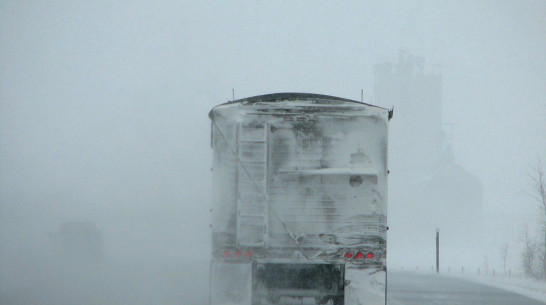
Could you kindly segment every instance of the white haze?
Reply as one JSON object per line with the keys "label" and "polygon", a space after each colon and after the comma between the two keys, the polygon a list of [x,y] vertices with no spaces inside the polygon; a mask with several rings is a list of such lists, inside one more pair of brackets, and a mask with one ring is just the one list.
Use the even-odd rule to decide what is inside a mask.
{"label": "white haze", "polygon": [[[443,87],[443,122],[455,123],[452,139],[455,161],[482,181],[484,213],[494,214],[513,226],[509,240],[487,231],[488,262],[501,268],[499,248],[503,242],[510,242],[510,265],[515,270],[519,268],[520,224],[535,224],[538,205],[531,199],[521,195],[538,156],[546,157],[546,1],[387,1],[377,2],[277,1],[268,3],[215,1],[75,1],[27,2],[1,1],[0,12],[0,301],[49,304],[86,300],[91,304],[110,301],[143,305],[154,299],[167,304],[187,304],[188,295],[197,303],[206,295],[210,246],[209,225],[211,155],[209,109],[232,98],[232,87],[237,98],[275,92],[312,92],[360,100],[360,89],[364,90],[364,102],[373,103],[373,64],[389,60],[395,62],[400,48],[425,57],[428,65],[441,64]],[[51,234],[64,222],[91,221],[103,233],[106,267],[95,277],[84,270],[78,280],[99,292],[97,298],[88,288],[60,289],[75,279],[52,274],[73,269],[47,263],[52,254]],[[400,249],[395,238],[389,240],[390,265],[413,266],[426,263],[404,260],[405,252],[419,253],[420,249]],[[396,129],[396,106],[390,129]],[[482,254],[461,252],[465,256],[477,256],[483,261]],[[389,226],[397,227],[396,219],[389,219]],[[54,293],[67,291],[64,299]],[[398,203],[389,201],[391,211]],[[192,262],[191,271],[184,262]]]}

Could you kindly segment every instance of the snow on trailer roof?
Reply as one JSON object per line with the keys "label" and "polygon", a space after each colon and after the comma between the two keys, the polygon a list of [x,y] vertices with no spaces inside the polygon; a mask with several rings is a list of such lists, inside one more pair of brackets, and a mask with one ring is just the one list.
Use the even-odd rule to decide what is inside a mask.
{"label": "snow on trailer roof", "polygon": [[256,96],[230,101],[216,106],[209,112],[209,116],[212,120],[213,116],[212,111],[218,107],[240,104],[241,105],[253,105],[265,103],[269,104],[272,103],[281,105],[298,101],[304,102],[308,102],[308,104],[303,106],[310,106],[319,107],[322,105],[335,105],[342,106],[345,104],[348,106],[363,106],[372,107],[388,111],[388,119],[390,120],[393,115],[393,109],[389,109],[382,107],[361,102],[354,100],[332,96],[319,94],[307,93],[296,93],[288,92],[286,93],[276,93]]}

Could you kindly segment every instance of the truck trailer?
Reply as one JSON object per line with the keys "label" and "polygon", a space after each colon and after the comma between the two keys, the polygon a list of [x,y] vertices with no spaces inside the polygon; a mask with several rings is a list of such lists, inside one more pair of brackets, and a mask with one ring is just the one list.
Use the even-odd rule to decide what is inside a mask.
{"label": "truck trailer", "polygon": [[294,298],[318,304],[351,305],[386,304],[387,275],[386,271],[388,122],[392,116],[392,110],[344,98],[309,93],[276,93],[230,101],[214,107],[209,113],[211,121],[211,144],[213,151],[213,200],[211,212],[212,253],[210,271],[210,305],[282,304]]}

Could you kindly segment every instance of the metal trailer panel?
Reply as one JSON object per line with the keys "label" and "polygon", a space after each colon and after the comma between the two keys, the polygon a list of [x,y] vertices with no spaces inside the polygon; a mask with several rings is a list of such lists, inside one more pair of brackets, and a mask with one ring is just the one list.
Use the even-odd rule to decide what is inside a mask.
{"label": "metal trailer panel", "polygon": [[[386,163],[388,110],[350,103],[321,104],[295,100],[272,103],[243,105],[239,104],[230,104],[214,108],[211,115],[213,121],[214,175],[213,235],[223,240],[214,240],[215,244],[230,245],[237,247],[256,247],[329,248],[334,244],[338,246],[354,246],[359,236],[384,239],[386,232]],[[324,243],[324,233],[334,237],[335,242]],[[359,243],[366,243],[367,239],[361,238]]]}
{"label": "metal trailer panel", "polygon": [[346,287],[345,285],[344,304],[347,305],[386,305],[386,271],[381,268],[358,269],[346,268],[345,273]]}

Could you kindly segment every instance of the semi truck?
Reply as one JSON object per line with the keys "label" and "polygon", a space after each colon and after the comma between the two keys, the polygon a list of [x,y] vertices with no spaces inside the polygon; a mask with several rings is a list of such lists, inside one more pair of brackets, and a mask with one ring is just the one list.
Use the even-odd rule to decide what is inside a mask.
{"label": "semi truck", "polygon": [[210,270],[210,305],[282,304],[293,299],[320,304],[349,305],[386,304],[387,280],[386,266],[387,204],[387,179],[388,123],[393,114],[392,110],[348,99],[324,95],[304,93],[276,93],[234,100],[215,106],[209,113],[211,124],[211,144],[213,152],[212,180],[213,194],[211,214],[212,251]]}

